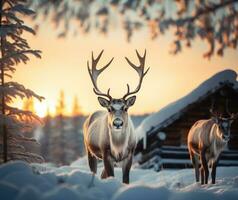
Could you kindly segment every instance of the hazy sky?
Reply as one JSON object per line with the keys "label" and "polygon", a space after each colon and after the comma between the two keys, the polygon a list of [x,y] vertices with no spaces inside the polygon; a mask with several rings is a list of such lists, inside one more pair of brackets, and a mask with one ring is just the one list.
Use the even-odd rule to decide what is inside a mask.
{"label": "hazy sky", "polygon": [[[99,104],[95,95],[92,90],[93,87],[88,74],[86,62],[91,59],[91,51],[97,54],[103,49],[105,50],[98,66],[104,66],[114,56],[114,61],[110,66],[99,78],[98,84],[101,89],[105,91],[110,87],[112,96],[120,98],[125,94],[127,82],[133,88],[137,87],[138,77],[136,73],[127,63],[124,57],[128,56],[132,62],[138,63],[135,51],[137,48],[141,54],[147,49],[146,66],[151,67],[145,78],[141,89],[137,95],[137,99],[136,103],[130,110],[131,113],[138,114],[157,111],[168,104],[185,95],[196,87],[202,82],[217,72],[226,69],[232,69],[238,72],[238,52],[234,50],[227,50],[223,58],[213,57],[210,61],[203,59],[202,54],[208,47],[197,40],[190,49],[184,49],[181,54],[174,56],[169,54],[169,49],[171,41],[171,36],[161,36],[158,40],[151,41],[148,34],[145,30],[135,35],[130,43],[126,42],[124,32],[117,30],[109,33],[107,37],[99,34],[79,35],[76,37],[71,36],[61,39],[57,38],[53,28],[48,25],[44,25],[39,31],[37,36],[33,36],[27,35],[30,45],[35,49],[43,50],[42,59],[32,58],[30,62],[25,66],[21,65],[17,66],[17,70],[14,76],[14,80],[18,81],[47,99],[41,103],[36,103],[36,109],[38,114],[43,115],[48,107],[53,114],[58,100],[60,90],[64,90],[66,101],[67,112],[70,113],[72,109],[72,102],[75,95],[77,95],[81,106],[84,113],[88,114],[100,108]],[[16,104],[21,105],[20,101]]]}

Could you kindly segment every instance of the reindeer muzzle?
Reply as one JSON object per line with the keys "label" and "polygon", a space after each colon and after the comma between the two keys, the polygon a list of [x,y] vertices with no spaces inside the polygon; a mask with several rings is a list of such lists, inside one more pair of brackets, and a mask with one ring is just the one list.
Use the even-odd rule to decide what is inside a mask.
{"label": "reindeer muzzle", "polygon": [[114,128],[119,129],[121,129],[123,125],[123,121],[119,118],[116,118],[113,122],[113,124]]}
{"label": "reindeer muzzle", "polygon": [[228,136],[223,135],[222,138],[225,142],[228,142],[230,139],[230,137]]}

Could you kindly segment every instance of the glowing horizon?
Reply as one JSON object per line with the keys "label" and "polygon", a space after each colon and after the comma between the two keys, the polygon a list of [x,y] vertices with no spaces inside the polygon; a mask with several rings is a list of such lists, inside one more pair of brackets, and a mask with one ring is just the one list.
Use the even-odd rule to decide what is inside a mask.
{"label": "glowing horizon", "polygon": [[[201,83],[216,73],[225,69],[232,69],[238,72],[237,59],[237,50],[227,50],[223,58],[213,57],[211,61],[203,59],[202,55],[207,46],[196,41],[191,49],[184,49],[183,52],[175,56],[169,54],[169,47],[171,40],[171,36],[162,36],[158,39],[151,41],[145,30],[140,32],[134,36],[131,43],[126,42],[124,34],[119,30],[112,31],[107,37],[98,34],[80,35],[76,37],[71,36],[61,39],[55,37],[54,30],[49,26],[43,25],[37,36],[26,35],[32,48],[43,50],[42,59],[32,58],[26,66],[21,65],[17,66],[17,70],[13,77],[13,80],[23,84],[45,98],[42,103],[35,101],[35,110],[38,115],[44,116],[49,108],[49,112],[53,115],[59,96],[60,89],[65,92],[66,112],[66,116],[71,114],[74,96],[77,96],[83,113],[86,115],[98,109],[102,109],[97,101],[97,97],[92,90],[93,87],[88,74],[87,69],[86,62],[91,59],[92,49],[96,55],[104,48],[104,53],[99,63],[100,68],[114,56],[114,61],[99,78],[98,83],[104,92],[110,87],[113,98],[120,98],[126,91],[126,84],[129,83],[132,88],[136,87],[138,79],[136,72],[127,64],[124,58],[126,55],[133,63],[138,63],[135,51],[136,48],[142,54],[146,48],[147,50],[146,66],[151,68],[144,79],[141,90],[137,93],[137,100],[134,106],[130,110],[130,114],[139,114],[155,112],[170,103],[185,95],[194,89]],[[19,107],[23,104],[19,101],[14,104]]]}

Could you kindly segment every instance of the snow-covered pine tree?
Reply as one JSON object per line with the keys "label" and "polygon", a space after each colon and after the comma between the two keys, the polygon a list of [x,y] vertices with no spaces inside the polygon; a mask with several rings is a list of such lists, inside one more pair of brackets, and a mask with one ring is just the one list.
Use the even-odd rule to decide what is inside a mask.
{"label": "snow-covered pine tree", "polygon": [[0,0],[0,73],[0,134],[0,144],[2,147],[0,162],[6,162],[10,160],[20,159],[29,162],[39,162],[43,161],[42,157],[26,151],[24,147],[21,143],[24,142],[36,143],[35,139],[25,137],[21,133],[27,129],[31,128],[31,123],[26,123],[25,119],[37,120],[39,119],[36,115],[29,111],[25,111],[12,106],[12,104],[18,97],[19,99],[34,97],[41,101],[43,98],[17,82],[11,81],[12,75],[16,69],[16,65],[20,63],[26,63],[29,59],[28,55],[33,55],[40,58],[40,50],[32,50],[28,44],[27,40],[22,37],[24,32],[35,34],[34,30],[24,24],[22,17],[34,14],[33,11],[25,7],[27,0]]}
{"label": "snow-covered pine tree", "polygon": [[[198,46],[194,44],[197,39],[208,44],[208,49],[202,56],[209,59],[216,54],[223,57],[226,49],[238,49],[238,25],[237,21],[238,11],[238,0],[168,0],[164,1],[160,0],[103,0],[105,1],[85,0],[81,1],[71,0],[64,1],[60,0],[49,1],[45,0],[38,1],[34,0],[29,0],[29,5],[38,10],[37,15],[44,18],[48,17],[54,21],[57,28],[61,30],[59,37],[64,37],[73,30],[74,34],[80,34],[79,30],[82,30],[83,34],[92,32],[97,30],[101,33],[105,34],[113,30],[119,24],[121,25],[125,32],[128,41],[144,27],[147,27],[148,32],[153,40],[162,35],[167,35],[168,32],[173,34],[170,53],[175,54],[180,53],[184,47]],[[80,21],[80,27],[74,25],[70,28],[68,27],[76,21]],[[41,18],[35,17],[37,23],[42,22]],[[119,19],[122,23],[118,23]]]}

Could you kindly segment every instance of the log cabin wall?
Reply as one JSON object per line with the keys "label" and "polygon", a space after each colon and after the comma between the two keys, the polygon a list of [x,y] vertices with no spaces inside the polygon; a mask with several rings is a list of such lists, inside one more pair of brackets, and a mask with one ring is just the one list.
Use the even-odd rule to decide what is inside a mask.
{"label": "log cabin wall", "polygon": [[[233,88],[233,85],[229,83],[224,83],[218,90],[209,92],[205,97],[203,97],[196,102],[188,106],[182,110],[177,119],[170,124],[151,132],[147,138],[147,149],[143,151],[142,141],[139,142],[136,152],[140,152],[143,154],[145,154],[160,146],[179,146],[187,144],[187,136],[190,129],[195,122],[202,119],[210,119],[211,115],[209,110],[213,104],[213,110],[223,114],[223,116],[226,117],[228,116],[226,108],[226,104],[228,101],[228,108],[231,113],[238,113],[238,90]],[[231,129],[231,138],[228,144],[228,149],[238,150],[238,118],[233,123]],[[166,134],[166,138],[163,142],[159,141],[158,136],[158,132],[163,132]]]}
{"label": "log cabin wall", "polygon": [[[226,104],[228,100],[229,111],[232,113],[238,113],[238,92],[232,88],[226,85],[200,102],[197,102],[187,107],[187,111],[182,114],[180,118],[173,123],[167,127],[161,130],[167,134],[167,137],[163,145],[170,145],[174,146],[187,145],[187,136],[190,129],[195,122],[202,119],[209,119],[211,116],[209,110],[211,107],[212,101],[214,101],[214,110],[220,113],[225,117],[229,117],[226,110]],[[228,149],[238,149],[238,120],[236,119],[233,123],[231,129],[231,139],[228,144]]]}

